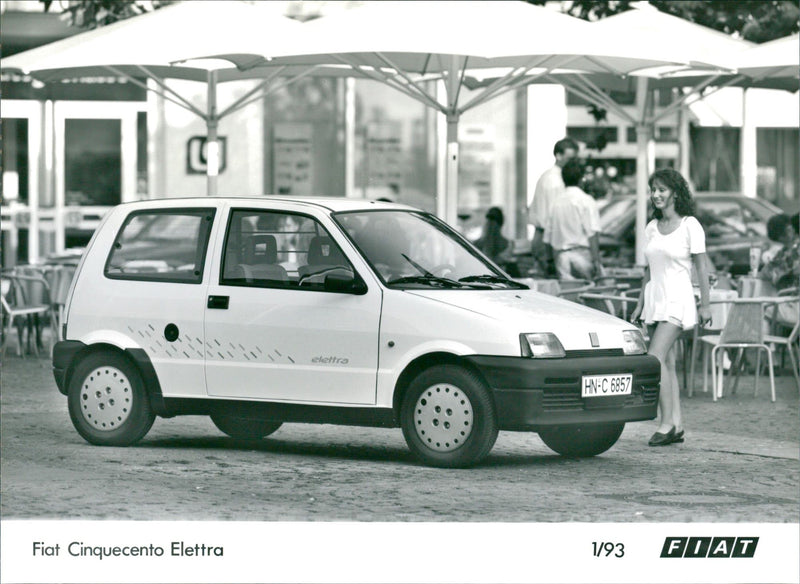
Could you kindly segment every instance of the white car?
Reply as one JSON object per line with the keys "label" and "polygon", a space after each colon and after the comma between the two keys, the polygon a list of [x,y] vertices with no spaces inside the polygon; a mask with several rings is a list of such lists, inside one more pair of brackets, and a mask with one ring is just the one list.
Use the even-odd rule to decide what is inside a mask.
{"label": "white car", "polygon": [[661,366],[647,351],[641,333],[626,322],[578,304],[536,292],[512,280],[455,231],[430,214],[403,205],[338,198],[211,198],[151,200],[119,205],[109,212],[96,232],[75,274],[65,310],[63,338],[54,348],[53,365],[59,391],[68,396],[70,417],[79,434],[93,445],[131,445],[146,435],[156,416],[209,415],[219,430],[238,439],[262,439],[287,422],[401,427],[409,447],[425,463],[446,468],[473,465],[488,455],[500,430],[535,431],[551,449],[568,456],[592,456],[606,451],[617,441],[626,422],[655,418]]}

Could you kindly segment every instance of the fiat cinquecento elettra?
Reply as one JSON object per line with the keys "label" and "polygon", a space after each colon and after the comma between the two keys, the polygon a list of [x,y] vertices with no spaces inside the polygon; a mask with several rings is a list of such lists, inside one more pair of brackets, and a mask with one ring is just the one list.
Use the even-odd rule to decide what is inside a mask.
{"label": "fiat cinquecento elettra", "polygon": [[424,463],[444,467],[469,467],[488,455],[500,430],[537,432],[546,445],[564,456],[595,456],[615,445],[626,423],[656,417],[660,371],[658,360],[648,355],[641,332],[624,321],[582,305],[537,292],[513,280],[453,229],[429,213],[399,204],[336,198],[208,198],[142,201],[119,205],[107,214],[84,253],[66,302],[62,341],[54,347],[53,366],[58,389],[67,396],[70,417],[79,435],[94,445],[130,446],[146,435],[156,416],[207,415],[222,432],[237,439],[263,439],[288,421],[401,428],[410,450]]}

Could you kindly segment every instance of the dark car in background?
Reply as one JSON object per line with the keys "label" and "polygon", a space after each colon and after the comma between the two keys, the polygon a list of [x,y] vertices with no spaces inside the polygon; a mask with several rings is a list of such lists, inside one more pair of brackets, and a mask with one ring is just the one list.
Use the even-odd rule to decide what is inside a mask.
{"label": "dark car in background", "polygon": [[[766,222],[772,216],[782,212],[779,208],[766,201],[733,193],[699,193],[695,196],[696,216],[705,230],[708,256],[717,270],[737,275],[746,274],[749,270],[749,248],[754,245],[765,247],[769,245],[766,230]],[[635,228],[636,200],[634,195],[626,195],[612,200],[600,210],[601,233],[599,242],[605,266],[628,266],[634,264],[635,252]],[[648,218],[653,211],[648,203]]]}

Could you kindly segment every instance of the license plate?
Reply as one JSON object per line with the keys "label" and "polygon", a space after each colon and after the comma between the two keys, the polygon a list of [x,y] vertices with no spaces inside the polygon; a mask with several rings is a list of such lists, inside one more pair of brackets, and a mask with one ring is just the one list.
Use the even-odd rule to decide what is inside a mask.
{"label": "license plate", "polygon": [[596,397],[620,395],[630,395],[632,391],[632,374],[613,374],[611,375],[596,375],[582,376],[582,397]]}

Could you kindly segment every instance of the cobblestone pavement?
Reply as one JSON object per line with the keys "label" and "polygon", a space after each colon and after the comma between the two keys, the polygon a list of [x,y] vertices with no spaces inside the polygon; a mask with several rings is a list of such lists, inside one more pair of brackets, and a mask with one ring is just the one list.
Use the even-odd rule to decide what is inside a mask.
{"label": "cobblestone pavement", "polygon": [[704,392],[682,399],[687,435],[685,444],[649,449],[645,443],[656,427],[655,421],[629,424],[616,446],[600,457],[573,461],[556,456],[532,433],[502,432],[487,462],[470,470],[442,470],[418,466],[406,447],[400,430],[288,424],[266,440],[255,442],[236,441],[222,435],[207,418],[192,416],[157,420],[149,434],[134,448],[105,448],[90,446],[71,427],[65,398],[56,390],[48,360],[7,356],[1,371],[2,500],[0,510],[4,519],[154,519],[351,521],[716,522],[799,522],[800,442],[799,393],[795,380],[785,369],[777,379],[777,403],[770,403],[768,379],[762,378],[758,395],[753,396],[753,377],[743,377],[737,394],[714,403]]}

